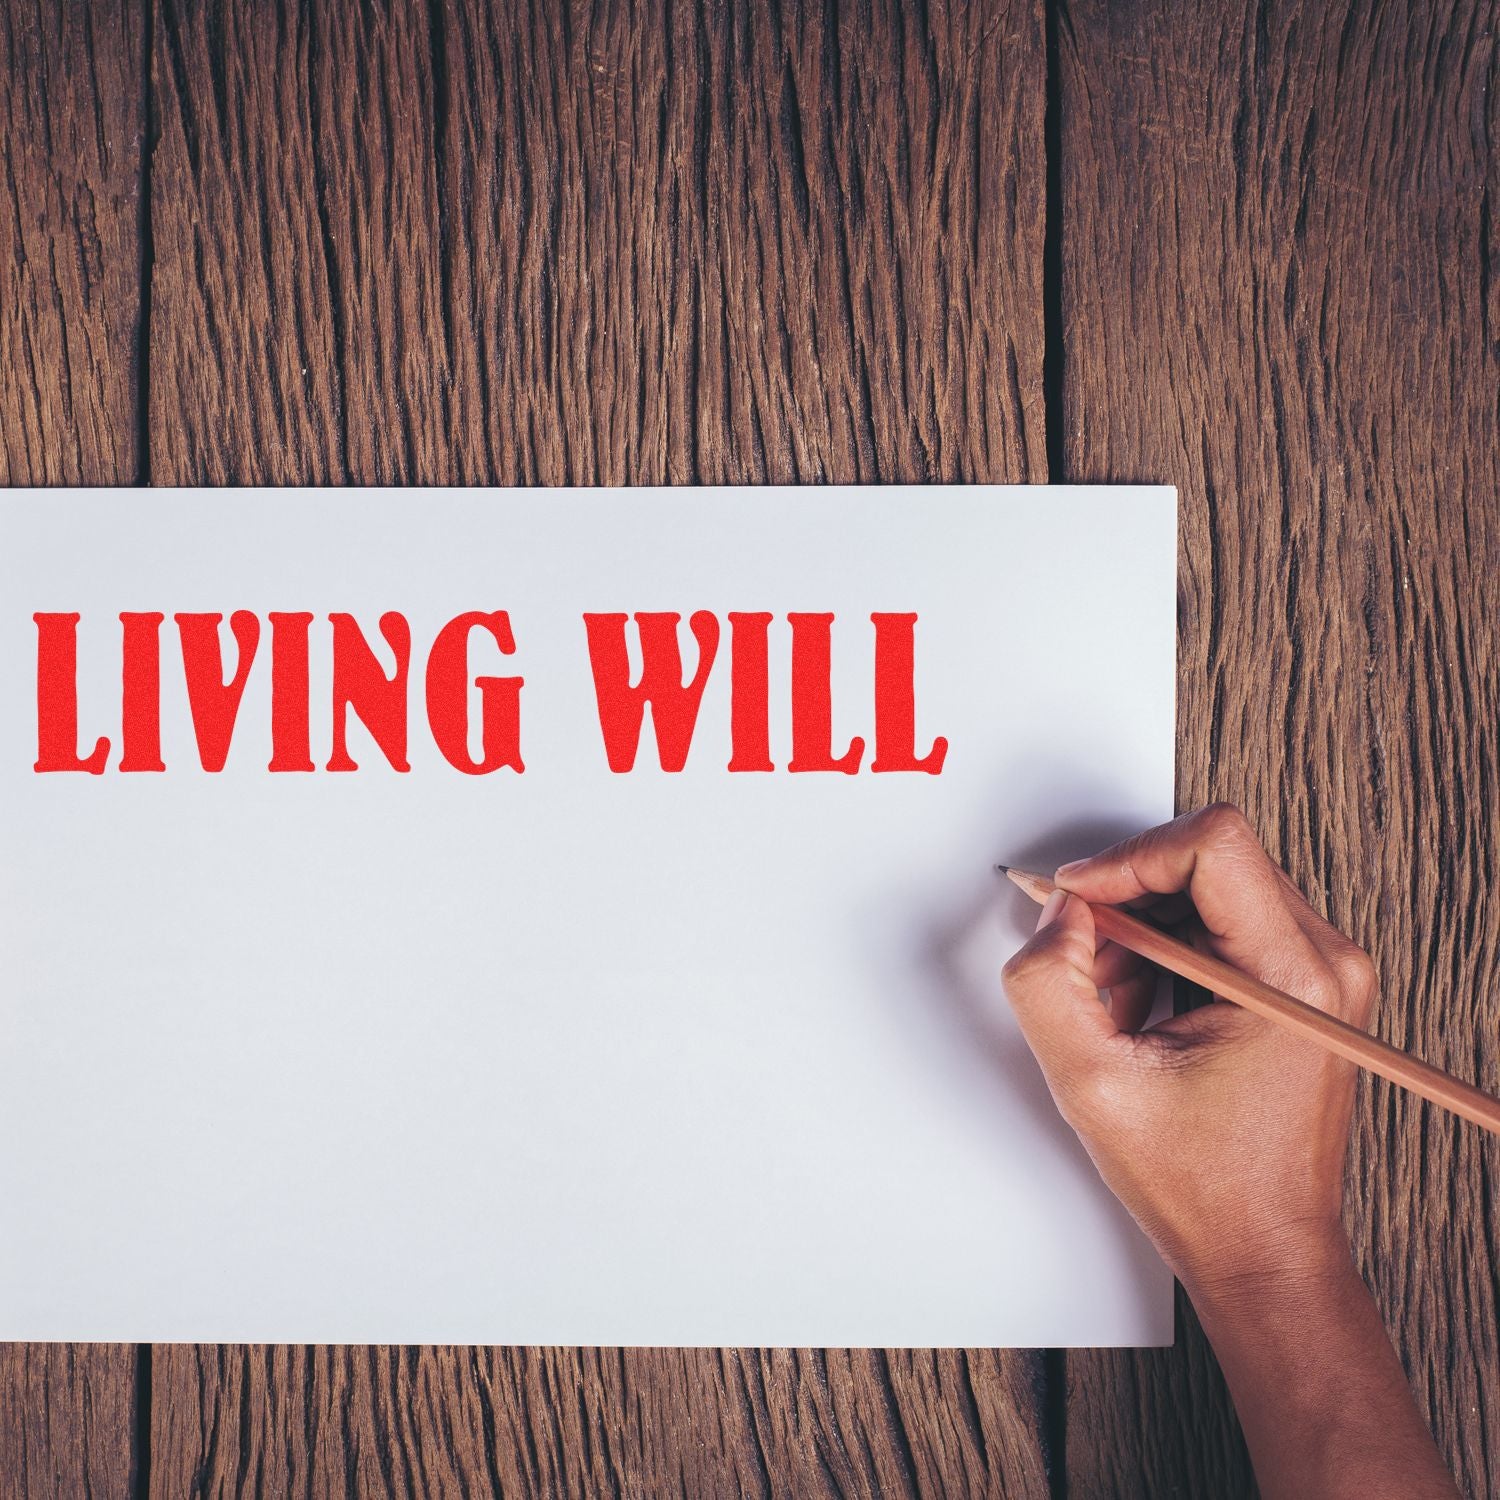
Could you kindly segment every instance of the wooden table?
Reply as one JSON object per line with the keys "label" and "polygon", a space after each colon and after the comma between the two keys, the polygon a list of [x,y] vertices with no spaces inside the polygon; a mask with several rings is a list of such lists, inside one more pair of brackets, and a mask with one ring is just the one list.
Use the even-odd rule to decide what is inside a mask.
{"label": "wooden table", "polygon": [[[33,483],[558,483],[1151,480],[1181,487],[1179,802],[1238,799],[1306,890],[1375,953],[1385,978],[1380,1033],[1489,1088],[1500,1088],[1500,459],[1500,79],[1493,0],[1395,0],[1385,5],[1041,3],[623,5],[214,0],[0,0],[4,284],[0,296],[0,478]],[[1175,1350],[1139,1353],[12,1347],[0,1354],[0,1495],[393,1494],[1236,1496],[1252,1491],[1246,1460],[1211,1358],[1186,1309]],[[1500,1495],[1497,1143],[1380,1085],[1363,1086],[1351,1158],[1348,1221],[1425,1413],[1468,1492]]]}

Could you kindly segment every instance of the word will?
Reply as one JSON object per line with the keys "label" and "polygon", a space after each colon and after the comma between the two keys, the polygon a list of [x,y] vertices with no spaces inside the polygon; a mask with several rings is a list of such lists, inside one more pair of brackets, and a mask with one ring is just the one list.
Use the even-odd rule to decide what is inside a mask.
{"label": "word will", "polygon": [[[716,614],[698,610],[687,621],[699,653],[693,675],[685,681],[676,612],[582,615],[606,761],[616,774],[634,770],[648,704],[662,770],[679,773],[686,764],[706,683],[720,655],[722,629]],[[525,768],[521,748],[521,676],[470,676],[469,639],[478,631],[509,657],[517,650],[507,611],[459,613],[439,630],[427,653],[423,678],[427,725],[436,747],[452,766],[472,776]],[[347,736],[349,715],[357,716],[393,769],[406,773],[412,632],[403,614],[387,611],[378,622],[396,666],[388,675],[353,615],[331,613],[331,773],[356,771]],[[226,763],[250,671],[263,649],[260,616],[242,609],[228,618],[238,658],[226,676],[220,613],[174,614],[183,678],[202,770],[219,773]],[[857,736],[836,754],[832,741],[832,613],[790,613],[791,756],[786,771],[858,773],[867,743]],[[85,755],[78,744],[77,636],[80,614],[37,612],[37,772],[104,773],[111,757],[112,740],[101,735]],[[949,743],[939,736],[921,757],[915,749],[915,613],[874,613],[874,752],[869,771],[941,773]],[[161,735],[162,612],[121,612],[121,696],[118,772],[163,773]],[[311,612],[268,612],[272,773],[311,772]],[[731,773],[771,772],[769,612],[728,612]],[[470,751],[470,687],[478,689],[481,754]],[[628,628],[633,619],[641,665],[639,678],[632,676]]]}

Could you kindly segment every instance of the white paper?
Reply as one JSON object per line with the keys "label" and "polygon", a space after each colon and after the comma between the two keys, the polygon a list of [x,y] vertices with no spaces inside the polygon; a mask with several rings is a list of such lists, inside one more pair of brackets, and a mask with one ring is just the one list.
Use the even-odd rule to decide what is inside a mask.
{"label": "white paper", "polygon": [[[633,1345],[978,1346],[1142,1345],[1172,1340],[1171,1281],[1060,1119],[1009,1014],[998,973],[1035,914],[992,870],[997,859],[1045,868],[1173,813],[1175,492],[1161,487],[791,489],[6,491],[0,511],[0,1339]],[[730,773],[729,627],[708,677],[685,770],[661,771],[649,714],[631,774],[608,769],[582,615],[679,610],[685,670],[695,665],[690,612],[769,611],[772,773]],[[873,734],[873,612],[915,612],[916,751],[949,740],[942,774],[817,774],[789,774],[788,612],[833,612],[833,748]],[[520,677],[523,771],[464,776],[440,756],[426,721],[422,669],[439,627],[469,610],[509,612],[515,655],[474,636],[472,671]],[[330,773],[329,613],[350,612],[390,671],[378,618],[399,610],[412,627],[408,774],[397,773],[351,715],[352,773]],[[200,768],[174,612],[222,612],[226,676],[237,659],[227,616],[254,610],[263,627],[222,773]],[[112,741],[105,773],[38,773],[37,613],[77,612],[79,747]],[[271,773],[268,611],[311,611],[311,773]],[[160,611],[161,773],[120,772],[122,611]]]}

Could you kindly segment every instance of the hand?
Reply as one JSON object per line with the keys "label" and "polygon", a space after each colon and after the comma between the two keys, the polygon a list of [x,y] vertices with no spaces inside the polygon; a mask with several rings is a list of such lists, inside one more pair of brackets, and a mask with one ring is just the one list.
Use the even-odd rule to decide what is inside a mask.
{"label": "hand", "polygon": [[1218,1001],[1143,1029],[1158,982],[1155,969],[1110,941],[1097,946],[1090,903],[1134,906],[1191,944],[1270,984],[1360,1027],[1368,1021],[1376,985],[1367,955],[1318,915],[1262,849],[1245,817],[1233,807],[1215,804],[1059,870],[1036,934],[1005,968],[1006,991],[1062,1113],[1078,1133],[1107,1184],[1130,1210],[1190,1292],[1280,1269],[1314,1275],[1348,1257],[1341,1219],[1342,1174],[1356,1077],[1354,1066],[1228,1002]]}
{"label": "hand", "polygon": [[1145,1028],[1157,977],[1142,960],[1111,943],[1097,944],[1090,903],[1134,905],[1206,952],[1355,1025],[1366,1025],[1375,989],[1370,958],[1316,914],[1264,852],[1238,810],[1216,804],[1059,870],[1036,934],[1005,968],[1006,990],[1060,1109],[1083,1140],[1105,1181],[1138,1220],[1188,1290],[1227,1377],[1265,1500],[1317,1495],[1328,1500],[1364,1500],[1382,1494],[1452,1500],[1457,1494],[1421,1419],[1341,1227],[1342,1171],[1354,1093],[1355,1069],[1323,1049],[1223,1000]]}

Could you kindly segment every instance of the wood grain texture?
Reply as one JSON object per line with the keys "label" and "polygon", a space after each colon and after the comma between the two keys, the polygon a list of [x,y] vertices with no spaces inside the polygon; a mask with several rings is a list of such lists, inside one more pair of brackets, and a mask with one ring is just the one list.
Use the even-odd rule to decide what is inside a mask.
{"label": "wood grain texture", "polygon": [[[153,163],[150,471],[158,482],[649,482],[1044,478],[1042,255],[1044,64],[1041,7],[988,2],[919,15],[898,2],[834,7],[432,4],[191,5],[158,0],[152,56],[160,132]],[[1037,1356],[1011,1353],[158,1348],[154,1354],[151,1493],[779,1495],[1046,1495]]]}
{"label": "wood grain texture", "polygon": [[518,16],[483,4],[407,4],[378,8],[160,5],[155,56],[162,133],[153,168],[155,245],[152,447],[156,479],[575,483],[1044,477],[1041,272],[1043,63],[1040,7],[993,3],[933,12],[926,26],[899,5],[859,6],[832,22],[816,9],[544,5]]}
{"label": "wood grain texture", "polygon": [[[74,1],[50,5],[5,0],[0,7],[0,244],[0,484],[129,483],[137,471],[136,363],[141,258],[139,190],[144,121],[142,9],[139,4]],[[0,1346],[0,1498],[125,1494],[131,1485],[137,1363],[131,1346]]]}
{"label": "wood grain texture", "polygon": [[131,1495],[144,1454],[137,1449],[138,1401],[145,1393],[137,1388],[134,1350],[128,1345],[0,1345],[0,1500],[74,1500],[78,1497],[124,1497]]}
{"label": "wood grain texture", "polygon": [[144,125],[142,10],[133,0],[40,4],[6,0],[0,7],[0,181],[0,253],[5,259],[0,288],[0,484],[127,483],[136,473],[135,347],[140,304],[139,189]]}
{"label": "wood grain texture", "polygon": [[315,1349],[159,1346],[152,1451],[152,1493],[172,1495],[258,1494],[608,1496],[1045,1495],[1028,1415],[1036,1405],[1023,1362],[993,1353],[909,1352],[484,1349]]}
{"label": "wood grain texture", "polygon": [[[1072,480],[1154,479],[1181,487],[1179,797],[1184,806],[1223,796],[1240,801],[1311,898],[1372,951],[1383,975],[1380,1034],[1493,1091],[1500,1085],[1500,629],[1500,236],[1500,103],[1494,3],[1194,7],[1067,0],[1059,17],[1066,476]],[[1495,1280],[1500,1143],[1394,1089],[1363,1084],[1346,1198],[1354,1239],[1422,1405],[1466,1494],[1500,1494],[1500,1365]],[[1176,1351],[1069,1356],[1068,1455],[1070,1494],[1234,1496],[1253,1492],[1243,1453],[1202,1337],[1188,1318]]]}

